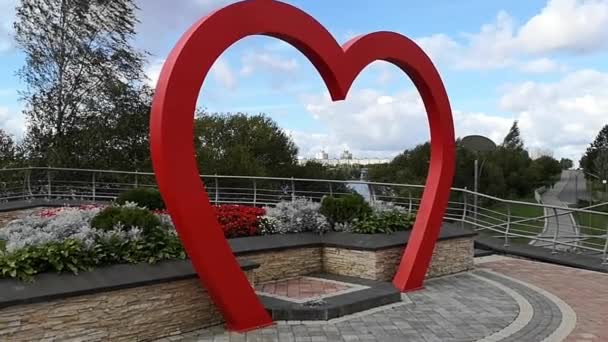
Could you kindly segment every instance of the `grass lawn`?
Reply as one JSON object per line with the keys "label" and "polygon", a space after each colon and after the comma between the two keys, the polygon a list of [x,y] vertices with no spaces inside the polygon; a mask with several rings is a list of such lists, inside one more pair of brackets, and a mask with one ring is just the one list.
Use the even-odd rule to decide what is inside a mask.
{"label": "grass lawn", "polygon": [[[583,213],[574,213],[574,217],[582,234],[593,235],[602,235],[607,233],[608,221],[608,215],[603,215]],[[603,248],[605,243],[605,238],[591,238],[583,241],[583,244],[595,248]],[[608,212],[608,205],[599,207],[593,208],[591,209],[595,211]]]}
{"label": "grass lawn", "polygon": [[[480,220],[484,220],[486,225],[491,224],[506,223],[508,210],[508,206],[510,206],[511,218],[511,222],[520,221],[529,218],[540,217],[544,216],[543,208],[531,205],[519,204],[509,204],[500,202],[484,207],[490,210],[480,210],[478,216]],[[514,233],[530,236],[535,236],[541,233],[544,227],[544,218],[518,223],[510,224],[510,231]],[[517,242],[529,242],[531,238],[523,237],[510,238],[510,241]],[[516,200],[523,202],[536,203],[535,198],[522,198]],[[499,235],[499,233],[490,231],[485,232],[490,235]],[[504,230],[506,226],[504,226],[499,229]]]}

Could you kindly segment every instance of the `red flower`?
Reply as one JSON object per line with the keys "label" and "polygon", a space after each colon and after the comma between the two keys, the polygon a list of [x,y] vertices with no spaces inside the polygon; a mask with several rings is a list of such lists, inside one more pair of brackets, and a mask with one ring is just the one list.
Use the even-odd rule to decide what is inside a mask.
{"label": "red flower", "polygon": [[265,215],[265,210],[262,208],[238,205],[219,205],[214,207],[217,218],[224,231],[225,236],[228,238],[256,235],[258,230],[260,217]]}

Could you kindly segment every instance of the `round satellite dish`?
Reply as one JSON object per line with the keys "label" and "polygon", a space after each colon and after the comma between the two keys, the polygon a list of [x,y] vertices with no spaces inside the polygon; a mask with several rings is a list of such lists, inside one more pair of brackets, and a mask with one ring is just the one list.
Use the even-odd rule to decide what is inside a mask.
{"label": "round satellite dish", "polygon": [[472,151],[477,152],[488,152],[492,151],[496,149],[496,145],[493,141],[486,137],[479,135],[471,135],[465,137],[461,139],[461,145],[465,148]]}

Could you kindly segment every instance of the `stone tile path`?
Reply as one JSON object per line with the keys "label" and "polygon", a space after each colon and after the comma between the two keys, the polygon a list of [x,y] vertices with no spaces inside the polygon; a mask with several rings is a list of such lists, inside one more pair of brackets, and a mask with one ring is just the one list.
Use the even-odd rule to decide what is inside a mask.
{"label": "stone tile path", "polygon": [[316,322],[279,322],[271,327],[243,334],[229,333],[220,326],[169,337],[159,341],[363,341],[480,341],[484,342],[505,341],[543,342],[564,341],[583,342],[608,340],[608,275],[520,259],[491,256],[477,259],[475,271],[427,281],[425,289],[405,295],[399,303],[328,321]]}
{"label": "stone tile path", "polygon": [[356,285],[324,279],[311,277],[296,277],[257,285],[255,288],[258,294],[289,300],[296,302],[307,301],[336,295],[351,291],[356,291],[362,287]]}
{"label": "stone tile path", "polygon": [[515,299],[497,287],[470,274],[460,275],[429,281],[424,290],[412,293],[401,303],[325,322],[280,322],[274,326],[245,334],[227,333],[220,327],[202,330],[168,338],[167,341],[346,341],[473,341],[499,331],[515,320],[519,311],[519,306]]}
{"label": "stone tile path", "polygon": [[504,259],[477,265],[482,269],[488,269],[511,277],[516,278],[543,289],[558,297],[570,306],[576,312],[576,326],[566,341],[580,342],[587,341],[608,341],[608,274],[583,270],[518,259],[504,258]]}

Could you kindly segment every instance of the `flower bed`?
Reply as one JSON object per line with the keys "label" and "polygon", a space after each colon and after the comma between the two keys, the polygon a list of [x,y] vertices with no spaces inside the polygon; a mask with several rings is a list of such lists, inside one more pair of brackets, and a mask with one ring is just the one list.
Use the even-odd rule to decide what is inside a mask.
{"label": "flower bed", "polygon": [[[82,271],[113,264],[155,263],[165,260],[183,260],[187,257],[168,214],[156,202],[154,210],[149,210],[129,201],[121,205],[46,209],[36,214],[10,222],[6,227],[0,230],[0,277],[30,280],[38,273],[49,272],[68,272],[76,274]],[[332,199],[319,204],[303,198],[278,203],[275,207],[261,208],[237,205],[221,205],[213,207],[227,238],[307,232],[322,233],[333,231],[376,234],[410,229],[414,217],[407,214],[405,209],[389,204],[380,202],[370,206],[354,195],[342,201]]]}

